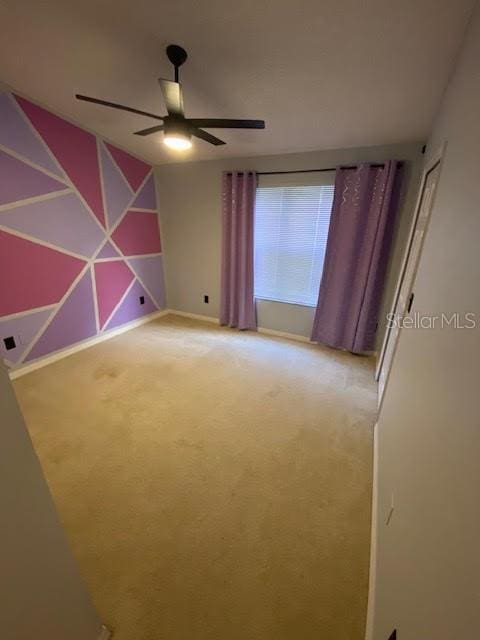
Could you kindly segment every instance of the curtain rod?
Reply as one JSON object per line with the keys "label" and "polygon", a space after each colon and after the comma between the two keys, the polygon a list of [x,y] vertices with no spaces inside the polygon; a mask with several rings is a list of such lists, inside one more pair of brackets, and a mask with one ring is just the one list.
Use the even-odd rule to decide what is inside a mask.
{"label": "curtain rod", "polygon": [[[259,172],[255,172],[259,175],[276,175],[287,174],[300,173],[323,172],[331,172],[336,171],[337,168],[346,169],[354,169],[358,168],[358,165],[351,166],[345,166],[325,168],[320,169],[316,168],[317,169],[295,170],[281,171]],[[373,163],[369,165],[374,168],[385,167],[384,163]],[[232,174],[232,172],[227,172],[228,176]],[[247,172],[250,173],[255,173],[253,172]]]}

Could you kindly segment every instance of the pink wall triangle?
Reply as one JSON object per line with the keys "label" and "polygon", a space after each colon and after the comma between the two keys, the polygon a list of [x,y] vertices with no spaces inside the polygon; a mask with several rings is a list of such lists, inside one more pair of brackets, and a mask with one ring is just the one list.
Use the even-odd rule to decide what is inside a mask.
{"label": "pink wall triangle", "polygon": [[117,261],[101,262],[95,263],[95,276],[99,315],[100,327],[103,327],[106,321],[134,278],[134,274],[122,259]]}
{"label": "pink wall triangle", "polygon": [[68,176],[85,200],[102,225],[105,226],[105,221],[100,180],[96,138],[91,134],[32,103],[25,99],[16,96],[16,100],[49,147]]}
{"label": "pink wall triangle", "polygon": [[157,213],[140,211],[128,211],[113,233],[112,237],[115,243],[120,249],[124,255],[136,255],[161,253],[161,242],[160,238]]}
{"label": "pink wall triangle", "polygon": [[151,169],[151,166],[122,150],[117,148],[110,144],[106,143],[106,145],[112,156],[130,185],[135,192],[138,189]]}
{"label": "pink wall triangle", "polygon": [[0,316],[4,316],[19,312],[52,304],[59,301],[85,265],[85,261],[5,232],[0,230]]}

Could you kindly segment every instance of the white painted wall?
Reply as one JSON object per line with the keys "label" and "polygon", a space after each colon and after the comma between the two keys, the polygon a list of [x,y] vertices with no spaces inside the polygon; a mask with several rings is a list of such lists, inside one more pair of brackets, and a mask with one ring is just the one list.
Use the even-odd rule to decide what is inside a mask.
{"label": "white painted wall", "polygon": [[0,360],[0,510],[1,514],[0,533],[0,637],[5,640],[98,640],[101,624],[78,572],[57,517],[54,506],[16,401],[5,366]]}
{"label": "white painted wall", "polygon": [[[480,635],[480,499],[480,412],[479,395],[480,373],[480,329],[402,330],[378,425],[379,453],[376,596],[373,640],[386,640],[395,626],[400,640],[469,640]],[[431,154],[442,142],[447,141],[447,149],[415,286],[414,311],[424,314],[475,312],[480,322],[480,14],[477,6],[460,60],[444,100],[429,146]],[[394,493],[394,512],[388,527],[385,523]]]}
{"label": "white painted wall", "polygon": [[[379,332],[379,342],[383,336],[384,318],[389,309],[410,223],[422,160],[420,143],[407,144],[267,156],[163,165],[155,169],[156,174],[163,241],[168,306],[172,309],[218,317],[220,298],[221,222],[221,174],[223,170],[246,169],[261,171],[296,170],[333,167],[339,164],[355,164],[363,161],[380,162],[391,157],[407,161],[403,200],[397,220],[396,237],[388,276]],[[259,326],[309,337],[313,320],[314,308],[267,301],[259,301],[257,307]],[[203,294],[210,295],[210,304],[203,304]]]}

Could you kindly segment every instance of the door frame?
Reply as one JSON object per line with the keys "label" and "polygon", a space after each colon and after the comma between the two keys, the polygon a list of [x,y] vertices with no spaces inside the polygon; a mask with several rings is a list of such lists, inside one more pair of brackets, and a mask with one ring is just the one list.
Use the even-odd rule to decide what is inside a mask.
{"label": "door frame", "polygon": [[[438,182],[440,180],[443,161],[445,156],[447,144],[445,141],[433,153],[428,155],[423,168],[419,191],[417,196],[413,218],[410,227],[407,244],[405,248],[400,271],[398,276],[394,295],[389,313],[394,313],[396,308],[404,277],[410,256],[411,249],[423,199],[428,175],[438,164],[439,170]],[[375,374],[375,381],[379,380],[383,365],[388,341],[392,330],[387,325],[380,352],[377,360],[377,364]],[[399,333],[393,350],[390,368],[386,375],[385,382],[382,395],[379,398],[379,410],[380,410],[382,399],[385,393],[396,352],[400,335]],[[429,214],[426,226],[425,233],[420,250],[419,261],[423,251],[426,233],[427,235],[431,215]],[[432,196],[431,211],[435,203],[436,192]],[[415,280],[416,274],[418,267],[418,262],[413,277],[413,283]]]}

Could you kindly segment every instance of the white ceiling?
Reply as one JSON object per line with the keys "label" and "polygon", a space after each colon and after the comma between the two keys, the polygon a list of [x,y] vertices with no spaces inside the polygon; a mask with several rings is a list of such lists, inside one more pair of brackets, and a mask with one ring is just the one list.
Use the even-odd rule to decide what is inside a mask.
{"label": "white ceiling", "polygon": [[[244,156],[422,140],[426,137],[462,40],[474,0],[148,0],[0,0],[0,79],[18,91],[155,164],[178,161]],[[168,43],[179,43],[189,51],[189,58],[182,70],[187,117],[264,118],[267,126],[265,131],[212,131],[227,141],[227,146],[216,148],[197,140],[193,149],[181,156],[161,145],[161,133],[142,139],[130,132],[155,124],[154,120],[76,101],[72,94],[79,92],[162,114],[166,112],[156,80],[159,76],[171,77],[172,69],[163,51]]]}

